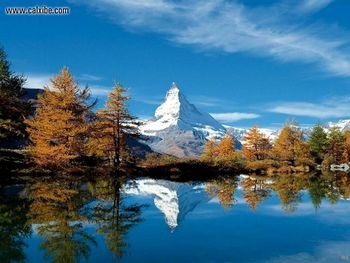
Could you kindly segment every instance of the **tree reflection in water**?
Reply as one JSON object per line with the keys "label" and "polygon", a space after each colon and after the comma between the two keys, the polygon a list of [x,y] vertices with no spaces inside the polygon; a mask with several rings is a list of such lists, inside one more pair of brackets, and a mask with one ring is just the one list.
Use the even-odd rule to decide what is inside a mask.
{"label": "tree reflection in water", "polygon": [[235,202],[234,194],[237,188],[238,182],[238,178],[236,177],[223,177],[215,180],[210,181],[206,186],[206,190],[210,198],[214,197],[212,196],[217,196],[220,203],[223,207],[226,210],[230,209],[233,205]]}
{"label": "tree reflection in water", "polygon": [[243,192],[243,197],[250,208],[254,210],[257,208],[258,204],[268,198],[271,191],[266,179],[265,181],[264,178],[250,177],[244,177],[241,182],[240,184],[242,188]]}
{"label": "tree reflection in water", "polygon": [[225,210],[232,208],[236,201],[235,195],[238,195],[237,186],[241,186],[242,196],[245,202],[252,210],[256,210],[259,204],[267,200],[272,193],[276,193],[280,201],[282,209],[288,213],[292,213],[297,210],[299,204],[302,200],[303,191],[308,192],[311,202],[316,209],[319,209],[323,200],[327,200],[330,204],[335,204],[341,199],[350,199],[350,178],[347,174],[342,172],[334,173],[328,173],[324,172],[323,174],[287,174],[277,175],[270,177],[268,176],[246,175],[218,178],[207,183],[205,188],[210,198],[217,196],[219,202]]}
{"label": "tree reflection in water", "polygon": [[[30,238],[32,232],[41,238],[40,248],[48,260],[55,262],[75,262],[89,258],[91,251],[97,244],[95,237],[101,235],[114,258],[121,258],[128,250],[128,244],[126,240],[129,232],[135,225],[142,221],[141,216],[143,206],[133,203],[124,192],[125,181],[112,176],[96,176],[91,180],[80,178],[38,178],[28,182],[26,187],[10,186],[0,188],[0,238],[1,242],[0,251],[0,262],[22,262],[26,261],[25,247],[26,239]],[[202,184],[209,197],[217,197],[219,202],[226,211],[234,206],[240,196],[252,210],[265,209],[262,203],[274,194],[279,198],[282,209],[286,212],[291,213],[296,212],[304,194],[308,195],[315,209],[320,209],[325,199],[333,205],[340,200],[350,198],[350,180],[348,175],[343,173],[325,173],[321,174],[307,174],[277,175],[272,177],[256,176],[228,176],[216,179]],[[194,187],[194,191],[203,191],[203,188]],[[182,195],[182,198],[191,198],[191,195]],[[155,179],[153,185],[158,183]]]}
{"label": "tree reflection in water", "polygon": [[90,189],[96,199],[96,201],[93,206],[93,219],[97,224],[98,226],[96,231],[104,236],[105,241],[108,248],[115,257],[119,258],[125,253],[128,246],[125,240],[128,233],[133,226],[141,221],[141,211],[142,205],[131,204],[127,205],[124,201],[122,190],[122,181],[113,177],[99,178],[94,185],[90,185]]}
{"label": "tree reflection in water", "polygon": [[10,262],[26,262],[26,257],[23,250],[26,245],[24,239],[31,235],[31,229],[29,224],[27,224],[27,214],[29,207],[29,203],[27,199],[23,199],[18,196],[18,193],[12,194],[6,193],[6,190],[4,188],[0,188],[0,238],[1,242],[0,251],[0,261],[5,263]]}
{"label": "tree reflection in water", "polygon": [[140,222],[141,206],[137,205],[128,205],[124,204],[121,190],[123,182],[113,177],[98,177],[95,182],[83,183],[77,180],[58,178],[60,179],[38,179],[30,187],[30,196],[32,200],[28,214],[31,224],[35,224],[37,233],[42,239],[40,247],[45,253],[45,257],[55,262],[78,262],[82,257],[87,260],[89,257],[91,246],[97,246],[93,233],[88,233],[85,226],[90,223],[97,224],[96,234],[103,234],[108,248],[114,256],[121,257],[127,246],[125,239],[128,232],[136,223]]}
{"label": "tree reflection in water", "polygon": [[90,251],[90,244],[97,245],[95,240],[84,228],[83,223],[90,218],[82,215],[87,213],[83,213],[84,205],[91,197],[83,189],[78,181],[63,179],[38,179],[30,188],[30,194],[32,201],[28,215],[31,223],[37,225],[36,230],[39,236],[43,239],[40,246],[45,252],[45,257],[49,259],[53,262],[77,262],[82,257],[88,259]]}

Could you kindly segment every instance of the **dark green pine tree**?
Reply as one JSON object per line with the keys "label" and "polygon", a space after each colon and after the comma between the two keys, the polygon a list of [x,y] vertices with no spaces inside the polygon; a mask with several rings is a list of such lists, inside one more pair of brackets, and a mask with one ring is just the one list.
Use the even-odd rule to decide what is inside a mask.
{"label": "dark green pine tree", "polygon": [[0,145],[6,143],[15,141],[25,137],[25,130],[24,119],[28,114],[30,110],[30,104],[22,99],[25,93],[23,87],[25,80],[22,76],[14,74],[10,69],[10,64],[7,59],[4,50],[0,47],[0,102],[1,100],[0,109]]}
{"label": "dark green pine tree", "polygon": [[322,161],[327,150],[328,143],[327,136],[327,135],[323,128],[320,124],[316,124],[313,128],[308,141],[312,155],[313,155],[317,163],[321,162]]}

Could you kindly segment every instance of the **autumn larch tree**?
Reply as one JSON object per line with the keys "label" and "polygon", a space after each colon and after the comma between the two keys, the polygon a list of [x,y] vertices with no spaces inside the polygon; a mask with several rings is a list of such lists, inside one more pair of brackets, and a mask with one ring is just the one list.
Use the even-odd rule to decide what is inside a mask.
{"label": "autumn larch tree", "polygon": [[114,167],[119,167],[122,159],[128,154],[127,145],[126,143],[128,138],[133,137],[138,137],[139,133],[138,128],[139,122],[130,114],[126,104],[130,97],[125,95],[126,89],[121,85],[117,83],[108,97],[105,109],[103,109],[97,112],[97,119],[92,128],[92,136],[89,145],[90,153],[100,157],[108,157],[113,165]]}
{"label": "autumn larch tree", "polygon": [[345,131],[343,135],[344,135],[344,149],[342,157],[342,161],[343,163],[348,162],[350,161],[350,131]]}
{"label": "autumn larch tree", "polygon": [[30,108],[30,104],[23,99],[24,93],[23,87],[25,80],[22,76],[13,74],[10,69],[10,65],[6,58],[6,55],[3,49],[0,48],[0,119],[0,144],[13,142],[25,137],[25,126],[24,121],[25,117],[29,114]]}
{"label": "autumn larch tree", "polygon": [[297,128],[295,123],[287,123],[282,129],[278,137],[275,141],[272,150],[272,152],[277,161],[284,162],[293,165],[308,165],[312,164],[312,160],[308,145],[302,139],[302,132]]}
{"label": "autumn larch tree", "polygon": [[211,140],[208,140],[204,147],[204,149],[202,155],[202,159],[208,161],[213,161],[217,156],[217,145],[215,141],[210,139]]}
{"label": "autumn larch tree", "polygon": [[27,130],[29,134],[32,145],[29,149],[32,158],[37,165],[47,168],[64,168],[72,164],[72,161],[83,155],[87,132],[86,115],[89,109],[93,105],[88,105],[88,101],[90,93],[88,88],[81,89],[75,81],[67,68],[64,68],[55,78],[51,80],[51,87],[45,87],[43,93],[39,95],[38,100],[40,105],[37,109],[34,118],[26,121],[28,126]]}
{"label": "autumn larch tree", "polygon": [[342,133],[338,127],[331,127],[328,134],[327,135],[327,152],[325,156],[325,160],[324,160],[323,164],[331,164],[335,163],[338,164],[342,162],[344,158],[345,146],[345,142],[346,142],[344,134]]}
{"label": "autumn larch tree", "polygon": [[222,138],[222,139],[218,145],[216,149],[217,149],[217,155],[219,158],[223,158],[223,159],[232,157],[234,155],[235,151],[235,143],[234,139],[231,135],[227,134]]}
{"label": "autumn larch tree", "polygon": [[250,129],[244,137],[243,140],[244,140],[244,144],[242,149],[243,155],[244,155],[246,159],[253,161],[258,160],[263,160],[267,158],[269,154],[269,150],[271,149],[271,145],[269,140],[264,134],[260,132],[257,126],[255,126]]}

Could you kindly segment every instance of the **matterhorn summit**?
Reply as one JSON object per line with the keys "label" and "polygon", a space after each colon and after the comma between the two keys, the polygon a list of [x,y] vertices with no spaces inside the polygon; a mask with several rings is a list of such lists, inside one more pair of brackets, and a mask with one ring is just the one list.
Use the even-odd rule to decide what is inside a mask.
{"label": "matterhorn summit", "polygon": [[202,153],[204,145],[208,139],[219,139],[226,133],[226,129],[210,115],[197,109],[194,105],[189,102],[177,85],[173,81],[173,83],[166,95],[164,102],[156,109],[154,118],[146,122],[141,128],[141,132],[150,138],[146,141],[152,149],[158,152],[170,154],[180,157],[187,156],[197,156]]}

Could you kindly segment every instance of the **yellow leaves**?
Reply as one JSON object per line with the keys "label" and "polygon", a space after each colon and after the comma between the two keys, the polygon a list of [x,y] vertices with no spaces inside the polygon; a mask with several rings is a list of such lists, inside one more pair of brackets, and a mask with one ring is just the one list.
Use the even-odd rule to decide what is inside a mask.
{"label": "yellow leaves", "polygon": [[133,117],[129,113],[126,102],[130,98],[123,94],[127,91],[119,84],[116,85],[108,97],[105,109],[100,110],[96,113],[97,119],[90,127],[91,136],[87,146],[88,150],[88,154],[100,157],[106,157],[115,164],[119,164],[123,154],[127,153],[126,138],[128,136],[138,136],[138,126]]}
{"label": "yellow leaves", "polygon": [[218,156],[222,158],[228,158],[232,156],[235,152],[235,143],[233,137],[230,135],[226,134],[223,138],[218,145],[216,149],[217,153]]}
{"label": "yellow leaves", "polygon": [[271,145],[268,138],[263,134],[262,134],[256,126],[253,126],[244,137],[243,140],[244,140],[244,144],[242,150],[244,156],[249,160],[262,160],[267,158],[271,147]]}
{"label": "yellow leaves", "polygon": [[275,158],[279,161],[288,162],[294,165],[307,165],[312,164],[312,160],[308,144],[302,141],[302,135],[300,131],[296,127],[292,125],[286,125],[281,131],[279,135],[274,144],[272,151]]}
{"label": "yellow leaves", "polygon": [[29,134],[30,139],[33,144],[30,149],[33,160],[40,166],[51,168],[56,167],[65,167],[69,165],[71,160],[76,158],[82,155],[84,148],[87,127],[84,116],[87,111],[87,106],[85,105],[86,93],[82,98],[80,94],[84,93],[74,81],[73,77],[69,72],[66,67],[52,81],[52,88],[46,87],[43,94],[39,96],[39,106],[33,119],[25,121],[28,126],[27,130]]}
{"label": "yellow leaves", "polygon": [[208,140],[208,141],[204,147],[204,152],[203,150],[202,158],[209,161],[211,160],[212,161],[217,158],[223,158],[223,159],[232,157],[235,153],[235,144],[234,140],[232,136],[228,134],[226,134],[218,144],[212,140]]}

